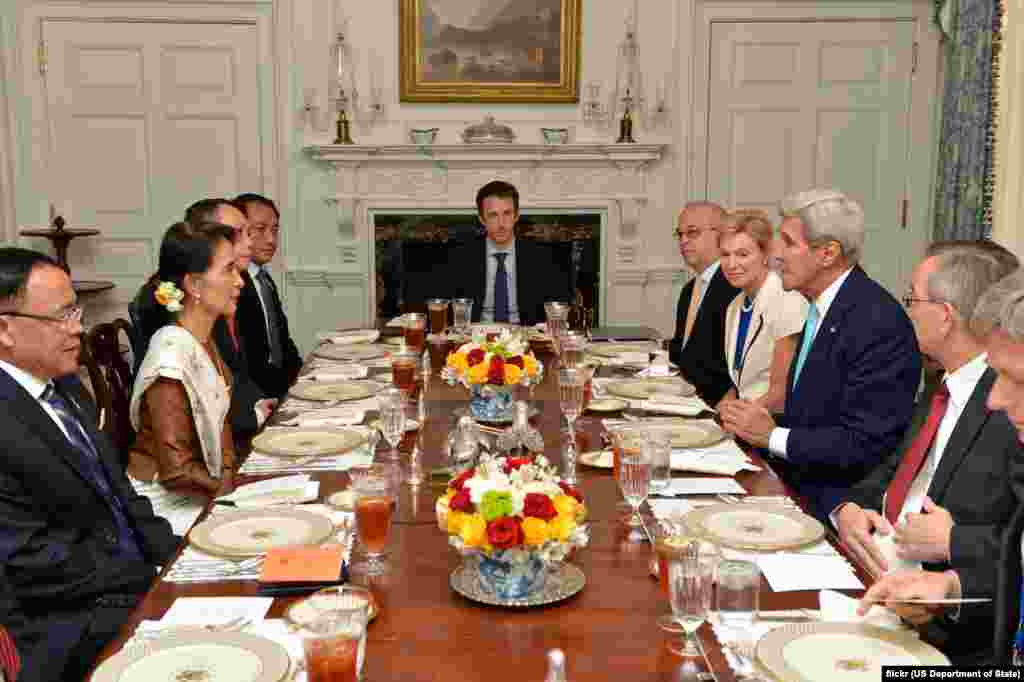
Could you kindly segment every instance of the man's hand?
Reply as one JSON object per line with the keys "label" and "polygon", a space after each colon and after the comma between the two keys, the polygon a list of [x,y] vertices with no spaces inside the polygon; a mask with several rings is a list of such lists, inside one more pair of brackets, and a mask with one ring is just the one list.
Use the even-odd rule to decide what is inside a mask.
{"label": "man's hand", "polygon": [[254,405],[254,410],[256,414],[257,422],[258,426],[262,426],[278,404],[278,400],[273,398],[268,398],[257,401]]}
{"label": "man's hand", "polygon": [[746,400],[727,400],[720,403],[718,408],[722,423],[725,429],[755,446],[764,447],[768,446],[771,433],[776,425],[769,411],[761,406]]}
{"label": "man's hand", "polygon": [[903,524],[896,526],[894,540],[897,555],[902,559],[929,562],[949,561],[950,557],[950,549],[951,531],[954,523],[949,511],[935,504],[929,497],[925,497],[921,513],[908,513]]}
{"label": "man's hand", "polygon": [[225,468],[222,473],[220,485],[213,497],[220,497],[229,494],[235,490],[234,472]]}
{"label": "man's hand", "polygon": [[[919,599],[932,600],[952,598],[957,599],[961,596],[960,582],[956,573],[952,571],[937,572],[918,570],[893,572],[881,578],[864,594],[857,611],[858,615],[864,616],[874,604],[884,604],[889,600]],[[931,620],[947,607],[940,605],[894,605],[889,607],[901,617],[915,625],[921,625]]]}
{"label": "man's hand", "polygon": [[837,516],[838,533],[842,544],[849,549],[870,574],[876,577],[883,575],[888,569],[888,564],[880,548],[872,536],[876,532],[882,535],[888,535],[893,531],[888,521],[875,511],[864,509],[854,503],[846,503],[840,509]]}

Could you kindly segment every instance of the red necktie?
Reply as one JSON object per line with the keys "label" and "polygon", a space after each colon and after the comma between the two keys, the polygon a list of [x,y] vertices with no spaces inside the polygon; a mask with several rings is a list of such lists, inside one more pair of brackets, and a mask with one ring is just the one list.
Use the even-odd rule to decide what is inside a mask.
{"label": "red necktie", "polygon": [[0,625],[0,665],[8,681],[12,682],[16,679],[21,666],[20,659],[13,640],[7,631]]}
{"label": "red necktie", "polygon": [[934,440],[939,426],[947,410],[950,394],[944,382],[933,396],[927,420],[908,449],[900,463],[893,479],[888,486],[885,501],[886,518],[891,524],[895,524],[900,513],[912,483],[924,462]]}
{"label": "red necktie", "polygon": [[227,316],[226,320],[229,332],[235,351],[239,350],[239,344],[237,332],[237,325],[235,316]]}

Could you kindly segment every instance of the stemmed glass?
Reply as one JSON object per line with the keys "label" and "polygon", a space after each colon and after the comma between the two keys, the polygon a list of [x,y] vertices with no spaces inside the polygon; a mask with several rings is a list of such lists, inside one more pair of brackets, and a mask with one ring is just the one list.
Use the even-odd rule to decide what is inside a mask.
{"label": "stemmed glass", "polygon": [[651,346],[649,350],[649,360],[648,369],[646,373],[650,377],[653,373],[653,364],[662,348],[663,343],[661,334],[656,330],[651,342]]}
{"label": "stemmed glass", "polygon": [[559,388],[560,406],[568,424],[569,432],[569,446],[563,464],[563,477],[566,482],[572,484],[576,484],[576,455],[575,422],[582,410],[584,389],[586,378],[584,371],[580,369],[559,369]]}
{"label": "stemmed glass", "polygon": [[378,401],[381,425],[381,430],[386,441],[390,444],[391,448],[388,458],[391,464],[396,470],[393,475],[396,485],[400,477],[399,458],[397,448],[404,435],[406,425],[405,402],[405,394],[402,390],[395,388],[389,388],[379,394]]}
{"label": "stemmed glass", "polygon": [[620,454],[617,478],[620,489],[626,501],[632,509],[631,525],[635,524],[642,525],[642,520],[639,515],[639,508],[648,497],[651,474],[651,461],[649,453],[644,448],[631,448],[623,450]]}
{"label": "stemmed glass", "polygon": [[392,503],[395,492],[386,465],[374,465],[367,468],[349,470],[356,498],[355,507],[355,516],[358,539],[366,554],[366,561],[352,566],[353,571],[369,575],[381,574],[387,569],[383,560],[390,537],[392,522]]}
{"label": "stemmed glass", "polygon": [[680,645],[670,645],[670,651],[679,655],[690,657],[701,656],[694,642],[695,633],[707,619],[710,608],[712,573],[709,569],[709,564],[700,560],[700,541],[694,540],[677,545],[668,560],[668,569],[669,597],[673,616],[675,623],[668,627],[662,626],[668,631],[678,633],[677,627],[682,629],[683,641]]}
{"label": "stemmed glass", "polygon": [[568,321],[569,305],[555,301],[549,301],[544,304],[546,316],[548,332],[552,339],[552,343],[556,354],[561,354],[561,341],[564,334],[568,327]]}

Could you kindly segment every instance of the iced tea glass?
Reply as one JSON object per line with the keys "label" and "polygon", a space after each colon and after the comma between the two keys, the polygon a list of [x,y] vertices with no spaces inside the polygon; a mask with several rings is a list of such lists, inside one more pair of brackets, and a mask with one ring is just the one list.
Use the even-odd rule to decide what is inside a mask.
{"label": "iced tea glass", "polygon": [[407,347],[418,355],[422,354],[425,345],[426,327],[427,320],[425,315],[421,313],[409,313],[405,315],[406,320],[404,330],[404,336]]}
{"label": "iced tea glass", "polygon": [[393,352],[391,360],[392,374],[392,382],[394,386],[402,391],[408,400],[414,396],[420,359],[420,355],[410,349]]}
{"label": "iced tea glass", "polygon": [[472,310],[474,303],[473,299],[469,298],[456,298],[451,301],[453,316],[453,328],[458,332],[464,334],[468,334],[472,317]]}
{"label": "iced tea glass", "polygon": [[383,560],[390,537],[392,522],[392,505],[393,491],[391,481],[385,467],[378,465],[366,468],[350,470],[355,498],[355,515],[358,540],[366,556],[365,563],[354,565],[352,570],[370,575],[382,573],[387,569]]}
{"label": "iced tea glass", "polygon": [[429,317],[430,331],[433,334],[441,334],[447,329],[447,322],[449,302],[448,299],[429,299],[427,302],[427,308]]}
{"label": "iced tea glass", "polygon": [[324,589],[311,596],[309,602],[316,613],[313,618],[300,624],[299,633],[303,646],[306,674],[308,682],[356,682],[360,677],[365,655],[366,630],[372,596],[368,590],[354,586],[340,586]]}

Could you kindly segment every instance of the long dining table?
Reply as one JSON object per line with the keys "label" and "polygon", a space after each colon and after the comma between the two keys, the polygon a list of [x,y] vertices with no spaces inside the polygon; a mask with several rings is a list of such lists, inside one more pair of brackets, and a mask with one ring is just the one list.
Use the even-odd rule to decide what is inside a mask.
{"label": "long dining table", "polygon": [[[368,628],[364,681],[382,681],[543,680],[546,668],[546,652],[555,647],[565,651],[570,680],[676,680],[697,678],[731,682],[735,679],[711,627],[706,623],[698,630],[703,657],[686,660],[668,651],[669,636],[660,630],[655,621],[670,611],[669,602],[649,570],[653,548],[624,523],[618,486],[610,470],[578,467],[579,488],[587,501],[590,544],[571,559],[585,573],[586,583],[582,591],[560,602],[541,607],[506,608],[483,605],[466,599],[451,588],[448,579],[462,560],[438,526],[434,502],[444,491],[444,479],[431,479],[419,485],[401,484],[387,558],[388,572],[381,576],[355,579],[370,587],[381,610]],[[177,583],[158,579],[125,625],[119,638],[106,647],[101,660],[119,651],[143,619],[159,619],[178,597],[257,596],[258,584],[255,580],[199,583]],[[446,437],[456,420],[456,409],[467,405],[468,393],[463,387],[446,385],[435,373],[426,384],[426,419],[417,438],[423,465],[427,471],[444,465]],[[531,402],[539,411],[531,422],[544,435],[546,457],[559,464],[568,439],[558,400],[556,357],[540,354],[548,369]],[[774,592],[762,577],[760,609],[818,609],[817,591]],[[784,495],[789,492],[766,464],[751,453],[761,470],[740,472],[735,479],[752,495]],[[602,448],[602,415],[586,413],[575,423],[579,452]],[[349,475],[340,471],[316,471],[322,500],[349,485]],[[279,618],[298,597],[277,597],[266,617]],[[408,468],[408,453],[416,439],[409,437],[403,443],[402,463]],[[859,578],[868,585],[870,577],[848,556]],[[268,476],[245,476],[237,482],[242,485]],[[390,370],[382,369],[381,380],[388,380]],[[377,449],[382,452],[389,446],[382,442]]]}

